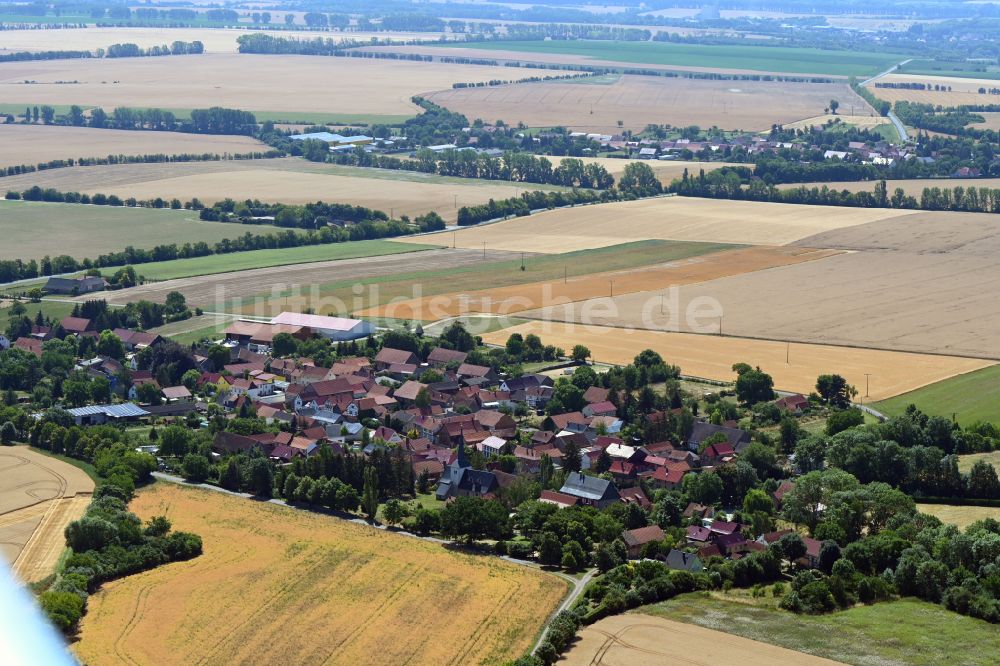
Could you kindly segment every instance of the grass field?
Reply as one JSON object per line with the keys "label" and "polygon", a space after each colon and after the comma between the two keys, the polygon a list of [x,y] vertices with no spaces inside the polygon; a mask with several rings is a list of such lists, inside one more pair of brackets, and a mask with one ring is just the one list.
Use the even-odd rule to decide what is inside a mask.
{"label": "grass field", "polygon": [[[885,209],[869,209],[704,199],[688,197],[661,197],[649,199],[559,209],[462,230],[452,236],[458,247],[482,248],[485,241],[488,248],[515,251],[554,253],[608,246],[637,240],[656,239],[723,243],[777,245],[787,243],[826,231],[914,213]],[[436,235],[427,235],[412,242],[434,242]]]}
{"label": "grass field", "polygon": [[7,177],[2,184],[8,189],[23,190],[35,185],[67,191],[112,194],[122,197],[179,199],[186,202],[195,196],[207,205],[230,197],[235,200],[256,199],[261,201],[300,204],[322,201],[353,204],[380,210],[396,217],[405,214],[414,217],[435,210],[446,220],[454,221],[461,206],[486,203],[490,199],[510,198],[528,190],[558,191],[565,187],[449,177],[413,172],[351,167],[308,162],[300,158],[108,165],[53,170]]}
{"label": "grass field", "polygon": [[522,122],[529,127],[563,126],[574,130],[615,134],[620,132],[619,120],[624,128],[640,132],[649,124],[668,124],[678,127],[694,125],[704,128],[715,126],[727,130],[759,131],[768,129],[774,124],[786,124],[822,114],[831,99],[838,99],[846,110],[853,106],[861,112],[869,107],[843,83],[799,83],[768,81],[736,81],[626,75],[610,85],[591,85],[570,81],[529,82],[489,87],[473,87],[438,91],[427,96],[431,101],[472,118],[481,118],[488,122],[502,120],[511,126]]}
{"label": "grass field", "polygon": [[511,78],[514,74],[509,68],[375,59],[330,58],[290,55],[209,54],[189,57],[54,60],[0,63],[0,100],[14,105],[73,104],[104,107],[109,111],[115,107],[180,109],[205,108],[214,105],[242,110],[307,114],[381,115],[412,116],[421,111],[411,101],[411,97],[428,91],[450,89],[454,82],[476,82]]}
{"label": "grass field", "polygon": [[13,124],[0,124],[0,143],[5,147],[0,154],[0,167],[25,164],[33,165],[59,159],[76,159],[84,157],[106,157],[110,155],[183,154],[214,154],[262,152],[271,148],[249,137],[193,134],[169,132],[101,129],[77,127]]}
{"label": "grass field", "polygon": [[998,469],[1000,469],[1000,450],[982,453],[961,455],[957,458],[960,471],[964,472],[968,472],[976,462],[981,460],[991,464]]}
{"label": "grass field", "polygon": [[889,415],[898,415],[903,413],[908,405],[914,404],[922,411],[928,414],[950,418],[954,416],[961,425],[968,425],[977,421],[988,422],[1000,426],[1000,365],[988,368],[951,378],[873,405],[877,409]]}
{"label": "grass field", "polygon": [[475,44],[476,50],[489,51],[494,50],[579,56],[600,60],[657,65],[695,66],[723,70],[737,69],[770,72],[804,73],[843,76],[875,74],[904,58],[893,54],[852,51],[829,51],[807,48],[724,45],[701,45],[658,42],[622,42],[575,40],[557,41],[500,41]]}
{"label": "grass field", "polygon": [[[629,364],[639,351],[648,348],[659,352],[668,363],[679,365],[685,375],[720,381],[730,381],[735,378],[731,366],[739,361],[759,366],[773,377],[775,389],[808,393],[815,390],[816,377],[822,374],[836,371],[864,392],[866,372],[872,376],[870,395],[872,400],[883,399],[963,373],[987,366],[992,362],[974,359],[807,344],[684,333],[675,333],[541,321],[534,322],[483,335],[485,342],[504,344],[512,332],[537,334],[544,342],[567,350],[580,343],[591,349],[593,360],[616,364]],[[717,322],[717,318],[702,320],[706,327]]]}
{"label": "grass field", "polygon": [[[942,663],[957,666],[984,666],[995,663],[995,656],[1000,650],[1000,627],[951,612],[938,605],[912,599],[858,607],[828,615],[810,616],[722,600],[713,595],[695,593],[683,595],[664,603],[643,607],[642,612],[760,641],[858,666],[887,665],[937,666]],[[975,645],[975,649],[960,649],[955,647]]]}
{"label": "grass field", "polygon": [[238,237],[248,232],[259,233],[277,230],[269,226],[247,226],[201,221],[192,211],[0,200],[0,236],[4,241],[0,246],[0,259],[40,259],[44,256],[69,255],[77,259],[93,258],[102,253],[124,250],[129,245],[149,249],[158,244],[205,241],[211,244],[223,239]]}
{"label": "grass field", "polygon": [[143,519],[165,514],[176,529],[197,532],[204,540],[204,554],[190,561],[168,565],[104,585],[91,599],[74,651],[84,664],[161,663],[245,664],[253,663],[404,664],[498,664],[524,653],[567,590],[565,582],[555,576],[493,558],[452,551],[435,544],[322,515],[171,484],[158,483],[140,491],[129,508]]}
{"label": "grass field", "polygon": [[[45,317],[49,317],[55,320],[59,320],[71,314],[74,305],[70,303],[43,301],[37,304],[25,302],[26,310],[26,315],[33,320],[40,309]],[[0,332],[6,331],[10,317],[10,308],[5,306],[9,305],[10,301],[0,301]]]}
{"label": "grass field", "polygon": [[[439,246],[406,244],[385,240],[367,240],[343,243],[279,249],[269,249],[158,262],[136,266],[137,273],[148,279],[157,281],[267,267],[355,258],[373,257],[424,250]],[[119,268],[111,267],[103,270],[105,275],[112,275]]]}
{"label": "grass field", "polygon": [[972,506],[966,506],[938,504],[917,504],[917,509],[921,512],[935,516],[945,523],[952,523],[962,529],[979,520],[990,518],[1000,521],[1000,507]]}

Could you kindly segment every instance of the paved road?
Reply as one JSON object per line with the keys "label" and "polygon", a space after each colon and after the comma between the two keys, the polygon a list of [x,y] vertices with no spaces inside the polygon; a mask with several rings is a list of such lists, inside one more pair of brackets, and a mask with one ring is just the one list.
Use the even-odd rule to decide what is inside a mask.
{"label": "paved road", "polygon": [[909,140],[909,135],[904,125],[898,117],[891,110],[887,115],[894,125],[902,141],[905,142]]}

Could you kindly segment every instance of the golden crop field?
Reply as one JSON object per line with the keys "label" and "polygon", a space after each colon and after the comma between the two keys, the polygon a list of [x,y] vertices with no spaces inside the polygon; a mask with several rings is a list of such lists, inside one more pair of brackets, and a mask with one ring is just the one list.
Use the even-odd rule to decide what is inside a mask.
{"label": "golden crop field", "polygon": [[917,504],[917,508],[920,512],[935,516],[945,523],[956,524],[961,530],[979,520],[990,518],[1000,521],[1000,507],[968,506],[955,506],[939,504]]}
{"label": "golden crop field", "polygon": [[613,83],[551,81],[512,84],[501,86],[442,90],[428,95],[427,99],[471,118],[480,118],[488,122],[500,120],[512,125],[522,122],[531,127],[563,126],[574,130],[613,133],[622,131],[617,121],[622,121],[624,128],[641,132],[650,123],[680,126],[697,125],[704,128],[715,126],[728,130],[763,130],[775,123],[788,123],[823,113],[831,98],[840,98],[845,105],[852,98],[860,109],[866,105],[843,83],[829,84],[693,79],[624,75]]}
{"label": "golden crop field", "polygon": [[[878,220],[915,214],[911,211],[818,206],[706,199],[687,197],[662,197],[656,198],[558,209],[524,217],[469,228],[447,235],[459,247],[482,249],[484,241],[489,249],[549,253],[558,253],[620,244],[640,240],[654,239],[772,245],[789,243],[824,231],[864,224]],[[431,235],[410,242],[434,242],[438,237]]]}
{"label": "golden crop field", "polygon": [[[591,299],[605,299],[614,294],[628,294],[702,282],[725,276],[731,276],[819,259],[840,252],[793,247],[770,247],[756,246],[718,252],[671,261],[655,266],[578,276],[571,279],[532,283],[464,293],[443,294],[393,303],[357,313],[361,316],[380,316],[408,320],[432,320],[471,313],[487,313],[506,315],[541,308],[559,310],[563,305]],[[563,319],[539,314],[544,319]]]}
{"label": "golden crop field", "polygon": [[0,448],[0,555],[11,565],[16,576],[24,582],[37,581],[52,573],[65,546],[63,533],[67,524],[83,515],[95,485],[90,477],[80,469],[22,446]]}
{"label": "golden crop field", "polygon": [[210,135],[168,132],[101,129],[77,127],[13,124],[0,124],[0,167],[27,164],[31,165],[61,159],[123,155],[165,154],[169,155],[213,153],[218,154],[246,153],[270,150],[268,146],[250,137],[226,135]]}
{"label": "golden crop field", "polygon": [[416,115],[420,109],[410,101],[412,96],[431,90],[450,89],[454,82],[475,82],[511,78],[511,68],[404,61],[286,55],[209,54],[197,56],[107,59],[52,60],[0,63],[0,100],[9,104],[52,105],[77,104],[84,106],[185,109],[219,106],[254,111],[303,113]]}
{"label": "golden crop field", "polygon": [[683,663],[693,666],[712,666],[716,664],[736,662],[746,666],[771,666],[775,664],[794,664],[798,666],[837,666],[840,662],[690,624],[639,613],[629,613],[605,618],[580,630],[578,640],[560,661],[568,666],[657,666],[663,664]]}
{"label": "golden crop field", "polygon": [[107,584],[91,598],[74,651],[83,662],[95,666],[120,663],[285,664],[500,664],[523,653],[567,591],[566,583],[555,576],[490,557],[470,555],[434,544],[315,513],[167,483],[158,483],[141,491],[129,507],[143,519],[165,514],[176,529],[197,532],[204,540],[204,554],[192,560],[168,565]]}
{"label": "golden crop field", "polygon": [[628,365],[639,351],[648,348],[659,352],[668,363],[679,365],[685,375],[729,382],[735,378],[731,365],[742,361],[758,367],[773,376],[775,389],[808,393],[815,390],[816,378],[821,374],[837,372],[864,393],[867,372],[871,375],[868,403],[890,397],[954,376],[992,365],[992,361],[955,357],[853,348],[816,344],[788,343],[779,341],[656,331],[544,321],[534,321],[483,335],[484,342],[503,345],[512,333],[536,334],[545,342],[570,351],[575,344],[583,344],[591,350],[593,361]]}
{"label": "golden crop field", "polygon": [[179,199],[186,202],[195,197],[208,205],[230,197],[236,200],[257,199],[262,201],[301,204],[319,201],[346,203],[382,210],[388,214],[418,216],[435,210],[446,220],[455,221],[459,207],[486,203],[490,199],[509,198],[527,190],[553,190],[559,187],[501,181],[455,178],[413,172],[369,169],[312,163],[299,158],[109,165],[56,169],[4,178],[5,189],[23,190],[35,185],[67,191],[112,194],[122,197]]}
{"label": "golden crop field", "polygon": [[[813,126],[818,127],[826,125],[830,121],[839,121],[847,125],[869,130],[881,125],[892,122],[887,118],[879,115],[865,105],[864,109],[860,105],[856,105],[852,108],[849,105],[844,114],[833,115],[828,114],[802,119],[794,122],[782,124],[785,129],[803,129]],[[866,109],[870,114],[863,114]],[[856,115],[851,114],[852,109]]]}
{"label": "golden crop field", "polygon": [[879,83],[922,83],[933,86],[938,85],[951,87],[951,90],[940,91],[932,90],[917,90],[886,88],[876,88],[873,82],[866,87],[879,99],[894,103],[898,101],[907,101],[952,107],[951,106],[995,103],[995,96],[979,94],[978,89],[982,87],[991,88],[997,85],[997,80],[956,77],[898,74],[893,73],[878,79]]}

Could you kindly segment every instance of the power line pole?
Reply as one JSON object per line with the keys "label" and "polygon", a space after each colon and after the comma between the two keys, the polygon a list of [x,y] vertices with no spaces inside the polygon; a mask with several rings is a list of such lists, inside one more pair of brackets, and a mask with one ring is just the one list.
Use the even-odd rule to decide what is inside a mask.
{"label": "power line pole", "polygon": [[870,373],[865,373],[866,381],[866,390],[865,397],[869,397],[869,385]]}

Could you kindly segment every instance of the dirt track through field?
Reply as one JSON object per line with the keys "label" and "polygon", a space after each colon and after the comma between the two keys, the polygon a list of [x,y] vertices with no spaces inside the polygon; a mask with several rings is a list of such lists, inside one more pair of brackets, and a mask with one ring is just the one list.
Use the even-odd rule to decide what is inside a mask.
{"label": "dirt track through field", "polygon": [[0,552],[12,565],[15,576],[26,583],[39,580],[52,572],[65,546],[64,531],[66,526],[84,513],[94,486],[93,481],[82,470],[24,447],[0,448]]}
{"label": "dirt track through field", "polygon": [[674,196],[558,209],[470,228],[455,233],[439,234],[399,240],[406,242],[454,241],[460,247],[482,249],[484,242],[489,249],[548,253],[558,253],[615,245],[640,240],[654,239],[715,242],[754,245],[782,245],[830,230],[915,214],[911,211],[818,206],[706,199]]}
{"label": "dirt track through field", "polygon": [[693,625],[637,613],[629,613],[603,619],[580,630],[579,639],[559,662],[571,666],[657,666],[665,664],[684,664],[694,666],[715,666],[721,663],[738,663],[744,666],[773,666],[777,664],[794,664],[798,666],[836,666],[839,662]]}
{"label": "dirt track through field", "polygon": [[[473,266],[484,262],[508,260],[520,255],[497,251],[489,251],[485,260],[482,251],[444,248],[410,253],[273,267],[171,280],[105,293],[110,303],[124,303],[141,299],[164,302],[169,291],[178,291],[184,294],[189,304],[198,305],[209,311],[236,311],[270,317],[284,310],[299,311],[306,307],[313,307],[318,314],[328,314],[338,305],[326,301],[319,294],[318,285],[347,280],[360,279],[426,270]],[[259,295],[272,297],[260,300],[260,312],[253,311],[254,297]],[[362,307],[347,303],[348,312]],[[300,296],[286,297],[289,292],[300,292]],[[233,299],[242,299],[242,303],[234,306]],[[433,237],[425,237],[428,244],[433,242]],[[76,300],[87,300],[82,296]]]}
{"label": "dirt track through field", "polygon": [[625,128],[640,132],[649,124],[668,124],[678,127],[693,125],[748,131],[764,130],[774,124],[790,123],[822,113],[831,98],[856,99],[858,108],[866,105],[843,83],[827,84],[754,81],[712,80],[625,75],[612,84],[555,81],[522,83],[491,87],[473,87],[445,90],[428,94],[428,100],[471,118],[480,118],[490,123],[500,119],[512,126],[522,122],[530,127],[562,126],[579,131],[617,133],[621,132],[620,120]]}
{"label": "dirt track through field", "polygon": [[[483,335],[485,342],[503,345],[513,332],[538,335],[544,343],[570,350],[578,343],[590,348],[593,360],[617,364],[628,364],[642,350],[648,348],[659,352],[668,363],[679,365],[685,375],[721,381],[734,381],[733,364],[743,362],[760,367],[774,378],[775,389],[807,393],[815,390],[816,378],[821,374],[837,372],[865,394],[866,372],[870,375],[869,395],[865,403],[894,396],[949,377],[993,365],[993,361],[921,354],[740,338],[707,334],[677,333],[540,321],[531,322]],[[701,321],[707,327],[718,324],[718,318],[706,318]]]}
{"label": "dirt track through field", "polygon": [[[539,308],[559,308],[559,305],[629,293],[702,282],[725,276],[737,275],[820,259],[840,252],[796,247],[765,247],[757,246],[724,251],[677,260],[646,268],[606,272],[560,280],[533,283],[465,293],[454,293],[408,300],[362,311],[360,316],[381,316],[400,319],[429,321],[473,313],[511,314]],[[538,315],[542,318],[560,318]]]}

